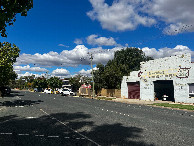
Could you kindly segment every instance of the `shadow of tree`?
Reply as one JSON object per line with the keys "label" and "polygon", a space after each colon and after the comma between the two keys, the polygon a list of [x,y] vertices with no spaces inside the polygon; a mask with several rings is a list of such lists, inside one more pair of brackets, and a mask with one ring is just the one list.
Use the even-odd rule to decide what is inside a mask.
{"label": "shadow of tree", "polygon": [[[0,118],[0,145],[3,146],[37,146],[91,146],[99,144],[100,145],[124,145],[131,146],[129,145],[138,146],[151,146],[143,142],[141,134],[144,131],[140,128],[134,127],[126,127],[119,123],[114,124],[94,125],[94,121],[89,121],[92,115],[85,114],[81,112],[77,113],[62,113],[52,114],[49,116],[43,116],[38,118],[30,119],[20,118],[14,115],[9,116]],[[7,122],[3,122],[3,120],[7,120]]]}
{"label": "shadow of tree", "polygon": [[[9,97],[8,98],[10,97],[23,96],[25,95],[19,93],[21,93],[21,92],[13,90],[11,90],[11,93],[7,95],[7,94],[2,97],[3,98]],[[1,97],[1,96],[0,95],[0,97]]]}
{"label": "shadow of tree", "polygon": [[0,106],[12,107],[19,106],[30,106],[35,104],[39,104],[40,102],[44,102],[40,100],[36,101],[28,100],[15,100],[13,101],[8,101],[0,102]]}

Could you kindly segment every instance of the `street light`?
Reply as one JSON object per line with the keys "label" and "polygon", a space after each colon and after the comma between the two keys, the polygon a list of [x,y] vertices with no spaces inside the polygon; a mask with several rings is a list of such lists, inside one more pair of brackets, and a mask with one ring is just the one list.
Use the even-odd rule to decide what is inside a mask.
{"label": "street light", "polygon": [[93,57],[91,53],[90,61],[91,59],[91,64],[92,72],[92,76],[93,88],[93,99],[94,97],[94,84],[93,71],[93,67],[92,63]]}

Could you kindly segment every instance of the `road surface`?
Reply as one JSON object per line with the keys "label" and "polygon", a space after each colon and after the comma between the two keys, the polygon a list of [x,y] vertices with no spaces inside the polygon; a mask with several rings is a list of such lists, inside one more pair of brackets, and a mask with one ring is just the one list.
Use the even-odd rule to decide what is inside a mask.
{"label": "road surface", "polygon": [[41,93],[34,93],[26,91],[14,91],[9,97],[1,98],[0,101],[0,146],[40,146],[82,146],[80,145],[87,146],[99,145],[110,146],[122,145],[129,146],[194,146],[194,112],[190,112],[177,110],[167,109],[143,105],[138,105],[99,100],[77,97],[66,97],[59,95],[52,95]]}

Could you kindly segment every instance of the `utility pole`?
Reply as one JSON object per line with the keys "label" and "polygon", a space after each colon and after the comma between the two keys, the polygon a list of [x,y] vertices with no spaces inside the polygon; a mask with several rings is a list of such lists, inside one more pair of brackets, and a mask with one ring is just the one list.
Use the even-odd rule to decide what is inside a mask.
{"label": "utility pole", "polygon": [[93,64],[92,63],[93,57],[91,53],[91,59],[90,57],[91,61],[91,65],[92,71],[92,76],[93,88],[93,99],[94,97],[94,84],[93,71]]}

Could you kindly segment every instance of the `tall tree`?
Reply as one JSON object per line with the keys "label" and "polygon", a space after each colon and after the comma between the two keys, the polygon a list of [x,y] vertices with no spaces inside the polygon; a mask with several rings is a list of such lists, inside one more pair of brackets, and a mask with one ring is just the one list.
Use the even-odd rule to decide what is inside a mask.
{"label": "tall tree", "polygon": [[27,16],[27,11],[29,11],[33,6],[33,0],[0,0],[0,32],[2,37],[7,37],[6,30],[7,25],[13,25],[13,24],[16,20],[16,15],[17,13],[21,13],[21,16]]}
{"label": "tall tree", "polygon": [[104,67],[102,64],[98,64],[97,66],[98,70],[94,71],[94,80],[96,85],[95,90],[100,90],[101,88],[112,89],[116,88],[119,89],[121,84],[121,79],[122,81],[123,76],[129,76],[131,71],[136,71],[140,69],[140,62],[147,61],[153,58],[145,56],[144,52],[141,50],[140,49],[131,47],[132,48],[128,48],[120,50],[115,52],[114,58],[113,60],[109,60],[107,64]]}
{"label": "tall tree", "polygon": [[0,87],[3,86],[5,86],[9,84],[10,80],[14,80],[17,76],[15,72],[13,70],[13,63],[17,62],[16,61],[16,58],[19,57],[19,52],[20,52],[19,48],[15,45],[13,43],[13,47],[10,43],[7,42],[3,42],[5,43],[0,43]]}
{"label": "tall tree", "polygon": [[46,78],[42,77],[37,77],[39,78],[34,79],[32,83],[32,86],[35,88],[47,88],[48,86],[48,84]]}
{"label": "tall tree", "polygon": [[61,78],[55,77],[51,77],[51,78],[47,80],[48,86],[49,87],[53,89],[57,88],[61,88],[62,86],[62,80],[59,79]]}
{"label": "tall tree", "polygon": [[[17,79],[17,75],[13,70],[13,63],[16,62],[16,58],[19,57],[19,52],[20,52],[19,48],[15,45],[13,43],[13,47],[10,43],[5,42],[3,43],[0,42],[0,87],[3,87],[7,85],[8,85],[11,80],[15,80],[16,77]],[[1,95],[3,91],[0,91],[0,96],[3,96]],[[4,90],[2,88],[0,89]]]}
{"label": "tall tree", "polygon": [[74,75],[76,76],[70,78],[69,81],[69,82],[72,86],[72,91],[77,92],[81,85],[81,77],[82,77],[79,73],[78,75]]}

